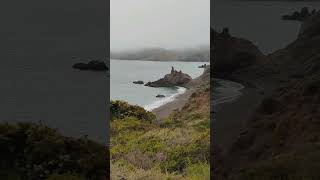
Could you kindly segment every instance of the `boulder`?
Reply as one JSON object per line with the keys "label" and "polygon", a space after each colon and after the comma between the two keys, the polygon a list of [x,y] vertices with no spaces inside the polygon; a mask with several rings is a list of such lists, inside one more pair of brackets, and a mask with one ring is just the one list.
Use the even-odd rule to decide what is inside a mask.
{"label": "boulder", "polygon": [[134,84],[144,84],[144,82],[140,80],[138,81],[133,81]]}
{"label": "boulder", "polygon": [[160,95],[160,94],[155,97],[160,98],[164,98],[166,96],[164,95]]}
{"label": "boulder", "polygon": [[93,60],[87,63],[77,63],[72,66],[73,68],[81,70],[85,70],[102,71],[107,71],[108,69],[108,68],[104,62],[103,61]]}
{"label": "boulder", "polygon": [[207,64],[203,64],[203,65],[198,66],[198,68],[206,68],[207,66]]}
{"label": "boulder", "polygon": [[145,84],[145,86],[154,87],[169,87],[180,86],[184,86],[192,80],[192,79],[189,75],[184,73],[180,71],[176,71],[172,66],[171,73],[169,74],[167,74],[162,78],[158,80],[153,82],[149,82]]}

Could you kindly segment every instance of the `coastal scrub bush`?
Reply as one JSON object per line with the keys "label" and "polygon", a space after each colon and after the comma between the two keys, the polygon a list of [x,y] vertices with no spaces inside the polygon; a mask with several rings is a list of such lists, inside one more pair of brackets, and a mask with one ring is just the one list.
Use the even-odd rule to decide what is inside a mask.
{"label": "coastal scrub bush", "polygon": [[85,178],[81,176],[68,173],[64,174],[54,174],[49,176],[46,180],[85,180]]}
{"label": "coastal scrub bush", "polygon": [[84,177],[87,179],[91,179],[104,177],[107,175],[108,165],[106,157],[107,153],[107,149],[105,146],[84,138],[77,138],[65,137],[61,135],[54,129],[41,125],[29,123],[20,123],[14,124],[0,123],[0,146],[3,158],[0,159],[0,169],[8,168],[14,170],[18,175],[24,179],[44,179],[53,174],[57,174],[70,173]]}
{"label": "coastal scrub bush", "polygon": [[279,105],[278,101],[273,98],[265,98],[261,103],[259,108],[258,111],[259,112],[265,114],[271,114],[278,110],[279,106]]}
{"label": "coastal scrub bush", "polygon": [[191,165],[186,168],[186,176],[188,180],[210,180],[210,165],[207,163],[196,163]]}
{"label": "coastal scrub bush", "polygon": [[194,96],[190,98],[187,104],[180,110],[173,111],[172,114],[164,119],[155,121],[156,119],[155,115],[150,112],[145,111],[142,107],[134,106],[122,101],[112,101],[111,104],[111,147],[110,151],[111,155],[111,175],[112,179],[125,179],[129,180],[148,179],[163,180],[161,179],[173,180],[188,179],[193,180],[208,179],[209,175],[209,165],[205,163],[210,161],[210,124],[209,117],[210,113],[209,98],[209,91],[205,88],[198,91]]}
{"label": "coastal scrub bush", "polygon": [[128,133],[134,131],[146,131],[151,129],[155,127],[154,125],[149,123],[150,122],[142,121],[134,117],[126,117],[119,121],[113,121],[111,124],[111,132],[112,136],[115,136],[116,134],[123,133]]}
{"label": "coastal scrub bush", "polygon": [[209,135],[206,133],[202,133],[204,134],[199,134],[195,135],[189,143],[189,144],[182,145],[178,145],[174,147],[171,148],[167,153],[167,157],[165,162],[161,163],[160,167],[163,171],[174,172],[178,171],[179,172],[183,172],[188,165],[193,164],[199,162],[208,162],[210,158],[209,146]]}
{"label": "coastal scrub bush", "polygon": [[131,105],[126,102],[118,100],[114,101],[111,101],[110,105],[111,119],[112,120],[118,119],[122,119],[126,117],[134,117],[140,120],[148,121],[151,122],[155,120],[156,118],[156,116],[152,113],[147,111],[143,108],[139,106],[135,105]]}
{"label": "coastal scrub bush", "polygon": [[320,94],[320,73],[317,75],[315,75],[309,78],[308,77],[306,81],[305,82],[304,89],[304,93],[302,93],[306,96],[311,96],[316,94]]}

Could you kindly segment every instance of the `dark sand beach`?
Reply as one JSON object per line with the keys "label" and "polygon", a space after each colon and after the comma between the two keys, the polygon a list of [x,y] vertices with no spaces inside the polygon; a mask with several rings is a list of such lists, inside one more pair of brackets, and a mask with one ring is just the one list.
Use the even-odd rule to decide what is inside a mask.
{"label": "dark sand beach", "polygon": [[191,80],[186,86],[187,89],[185,93],[178,96],[177,96],[175,100],[157,108],[151,111],[159,118],[157,119],[162,119],[170,115],[174,110],[179,109],[180,109],[188,102],[189,98],[193,93],[198,91],[198,87],[199,88],[202,86],[206,86],[208,82],[209,84],[210,78],[210,67],[208,67],[208,68],[204,70],[203,74],[198,77]]}
{"label": "dark sand beach", "polygon": [[190,96],[190,95],[195,91],[191,89],[187,89],[185,93],[178,96],[177,97],[174,101],[168,103],[153,110],[152,109],[153,114],[154,112],[158,118],[158,119],[162,119],[170,115],[174,110],[182,108],[187,102]]}

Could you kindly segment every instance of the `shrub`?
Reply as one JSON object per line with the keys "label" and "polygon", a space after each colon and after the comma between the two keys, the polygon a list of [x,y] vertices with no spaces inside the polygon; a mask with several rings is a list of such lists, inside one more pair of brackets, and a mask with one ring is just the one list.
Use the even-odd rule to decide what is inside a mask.
{"label": "shrub", "polygon": [[61,135],[54,129],[49,128],[45,126],[29,123],[20,123],[16,124],[0,124],[0,145],[3,153],[0,162],[1,168],[9,168],[15,170],[19,175],[25,179],[44,179],[51,174],[72,172],[82,174],[87,178],[92,178],[105,177],[107,174],[108,165],[106,157],[107,153],[107,148],[103,145],[96,143],[85,138],[81,138],[77,139],[69,137],[65,137]]}
{"label": "shrub", "polygon": [[305,81],[305,85],[303,86],[305,86],[303,94],[306,96],[311,96],[317,94],[319,94],[320,92],[320,74],[318,75],[316,75],[309,78]]}
{"label": "shrub", "polygon": [[68,174],[54,174],[48,177],[46,180],[85,180],[85,178],[81,176],[73,174],[66,173]]}
{"label": "shrub", "polygon": [[111,116],[111,120],[118,119],[122,119],[126,117],[134,117],[140,120],[148,121],[151,122],[155,120],[156,118],[156,116],[152,113],[147,111],[143,108],[139,106],[135,105],[131,105],[126,102],[117,100],[115,101],[111,101],[110,108]]}
{"label": "shrub", "polygon": [[267,114],[271,114],[275,112],[279,109],[279,105],[278,101],[272,98],[265,98],[262,102],[258,110],[260,113]]}
{"label": "shrub", "polygon": [[198,164],[193,164],[187,167],[186,170],[186,175],[188,180],[210,180],[210,165],[206,163],[196,163]]}

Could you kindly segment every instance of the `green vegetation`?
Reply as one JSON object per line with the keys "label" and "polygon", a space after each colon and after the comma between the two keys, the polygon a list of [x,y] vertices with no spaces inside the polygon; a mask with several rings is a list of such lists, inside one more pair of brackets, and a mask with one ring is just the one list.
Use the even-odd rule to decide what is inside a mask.
{"label": "green vegetation", "polygon": [[210,143],[209,98],[209,91],[205,89],[190,96],[189,102],[181,110],[177,110],[164,120],[156,120],[156,116],[140,107],[132,106],[125,102],[119,101],[111,101],[111,112],[112,116],[111,125],[111,178],[116,180],[123,178],[130,180],[143,179],[153,179],[157,180],[168,179],[180,179],[197,180],[210,178],[210,168],[209,164],[210,158]]}
{"label": "green vegetation", "polygon": [[2,123],[0,126],[0,147],[2,155],[0,161],[0,179],[41,179],[47,179],[51,180],[58,179],[78,180],[87,179],[102,179],[107,176],[108,166],[108,162],[106,158],[107,151],[106,147],[85,138],[81,138],[77,139],[60,135],[56,130],[47,127],[43,125],[39,125],[30,123],[22,123],[12,124]]}
{"label": "green vegetation", "polygon": [[[236,142],[233,146],[232,153],[236,155],[241,154],[247,157],[247,159],[242,158],[240,162],[235,163],[234,171],[228,179],[235,180],[301,180],[315,180],[320,179],[320,143],[319,122],[320,118],[319,103],[320,78],[319,73],[307,76],[300,80],[296,80],[289,84],[285,93],[281,92],[263,100],[254,117],[248,124],[245,133],[241,134]],[[236,159],[231,153],[229,158]]]}

